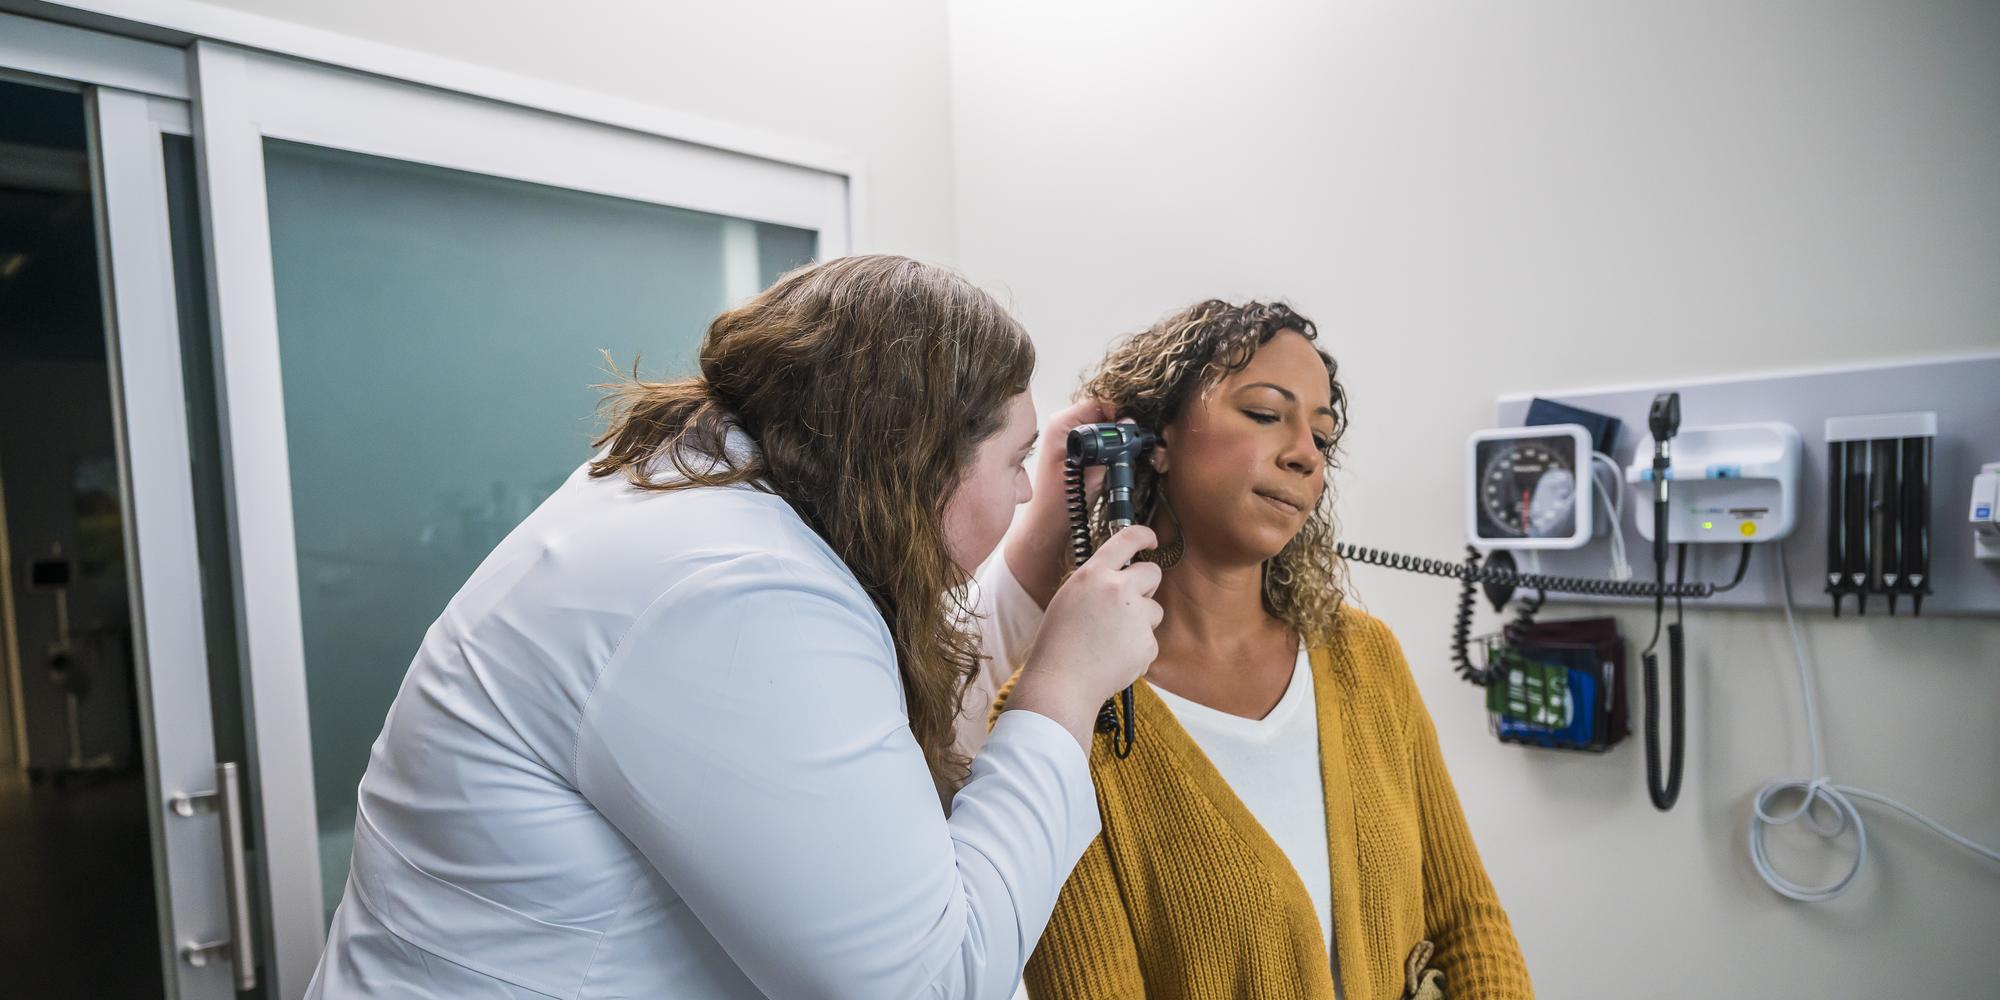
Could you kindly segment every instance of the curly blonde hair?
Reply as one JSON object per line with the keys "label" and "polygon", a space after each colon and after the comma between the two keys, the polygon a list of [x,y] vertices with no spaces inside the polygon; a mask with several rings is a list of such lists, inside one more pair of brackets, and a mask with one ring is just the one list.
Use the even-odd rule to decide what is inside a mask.
{"label": "curly blonde hair", "polygon": [[[1249,363],[1257,350],[1283,330],[1291,330],[1316,343],[1316,324],[1282,303],[1247,302],[1240,305],[1212,299],[1194,304],[1117,343],[1086,377],[1076,398],[1095,398],[1111,405],[1117,415],[1158,432],[1184,415],[1190,404]],[[1330,643],[1337,629],[1347,590],[1347,567],[1335,550],[1336,521],[1332,509],[1331,477],[1347,425],[1346,396],[1338,379],[1336,361],[1315,343],[1315,351],[1325,364],[1336,423],[1324,449],[1326,488],[1303,528],[1264,567],[1262,597],[1265,610],[1312,644]],[[1151,523],[1159,500],[1158,477],[1146,462],[1138,465],[1133,501],[1138,523]],[[1091,513],[1092,536],[1100,545],[1106,534],[1102,500]]]}

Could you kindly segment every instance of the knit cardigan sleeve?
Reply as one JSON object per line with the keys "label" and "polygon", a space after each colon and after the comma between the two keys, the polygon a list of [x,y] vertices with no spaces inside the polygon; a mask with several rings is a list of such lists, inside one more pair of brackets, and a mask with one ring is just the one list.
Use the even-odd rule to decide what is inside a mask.
{"label": "knit cardigan sleeve", "polygon": [[[1424,917],[1429,939],[1437,946],[1433,965],[1443,972],[1446,995],[1453,1000],[1532,1000],[1533,992],[1524,958],[1474,843],[1453,784],[1444,763],[1433,722],[1412,679],[1407,684],[1407,748],[1413,764],[1423,862]],[[1391,642],[1403,677],[1409,678],[1408,667],[1392,637]]]}
{"label": "knit cardigan sleeve", "polygon": [[1024,978],[1031,1000],[1142,1000],[1146,991],[1128,917],[1102,835],[1089,846],[1060,894],[1052,918],[1027,965]]}

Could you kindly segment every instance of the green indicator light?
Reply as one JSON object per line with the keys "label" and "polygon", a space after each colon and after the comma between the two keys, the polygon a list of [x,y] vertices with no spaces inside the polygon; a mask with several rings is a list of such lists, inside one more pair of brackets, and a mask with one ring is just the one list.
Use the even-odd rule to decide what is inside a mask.
{"label": "green indicator light", "polygon": [[1713,521],[1702,521],[1702,528],[1706,530],[1713,528]]}

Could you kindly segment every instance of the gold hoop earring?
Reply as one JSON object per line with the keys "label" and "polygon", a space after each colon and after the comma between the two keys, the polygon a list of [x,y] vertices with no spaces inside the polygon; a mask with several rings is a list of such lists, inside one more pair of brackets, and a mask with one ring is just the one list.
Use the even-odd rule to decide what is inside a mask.
{"label": "gold hoop earring", "polygon": [[1292,568],[1282,563],[1282,553],[1264,561],[1261,590],[1268,606],[1274,613],[1282,613],[1290,606],[1289,592],[1295,578]]}
{"label": "gold hoop earring", "polygon": [[1140,554],[1139,558],[1157,564],[1162,570],[1171,568],[1180,562],[1185,553],[1185,531],[1164,492],[1164,474],[1156,480],[1154,492],[1156,499],[1176,528],[1176,537],[1173,542]]}

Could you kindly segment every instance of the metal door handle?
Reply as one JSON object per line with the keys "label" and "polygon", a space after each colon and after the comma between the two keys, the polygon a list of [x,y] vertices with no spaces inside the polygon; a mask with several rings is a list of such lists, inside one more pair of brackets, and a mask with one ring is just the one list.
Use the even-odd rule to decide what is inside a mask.
{"label": "metal door handle", "polygon": [[237,991],[250,991],[257,985],[243,828],[243,815],[238,764],[225,761],[216,767],[217,787],[214,791],[195,793],[178,793],[170,797],[169,804],[176,814],[186,818],[205,813],[219,813],[225,865],[224,869],[228,911],[229,937],[222,941],[185,943],[180,950],[183,959],[194,967],[205,967],[210,961],[226,957],[234,964]]}

